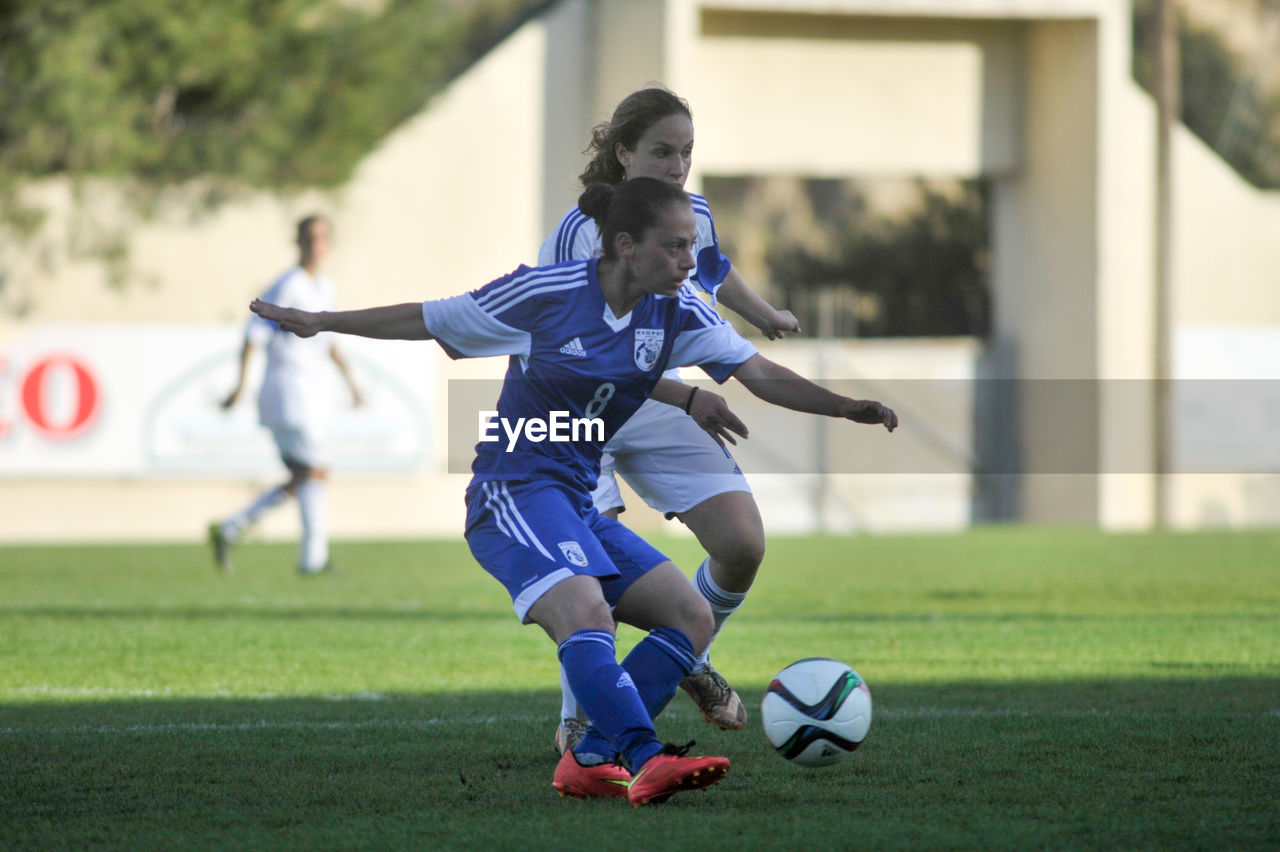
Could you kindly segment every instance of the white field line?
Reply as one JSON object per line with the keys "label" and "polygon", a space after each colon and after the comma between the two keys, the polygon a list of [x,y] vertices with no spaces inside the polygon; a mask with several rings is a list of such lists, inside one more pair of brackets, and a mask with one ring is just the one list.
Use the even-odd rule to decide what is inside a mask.
{"label": "white field line", "polygon": [[397,720],[381,719],[354,721],[265,720],[228,723],[171,723],[124,725],[38,727],[0,727],[0,736],[23,734],[106,734],[110,735],[256,731],[315,730],[352,731],[367,729],[417,729],[445,725],[488,725],[539,722],[547,722],[548,716],[493,716],[468,718],[442,717],[411,720]]}
{"label": "white field line", "polygon": [[61,698],[96,697],[119,698],[176,698],[196,700],[211,699],[270,700],[296,698],[308,700],[351,701],[383,701],[387,696],[374,692],[321,696],[275,693],[236,693],[224,691],[193,693],[164,689],[145,689],[110,687],[67,687],[51,685],[34,685],[0,690],[0,699],[8,697],[48,696]]}
{"label": "white field line", "polygon": [[[0,727],[0,736],[67,734],[125,735],[129,734],[156,735],[174,733],[286,731],[299,730],[353,731],[387,729],[420,729],[446,725],[479,725],[546,724],[551,717],[546,714],[475,717],[432,717],[417,719],[377,719],[330,721],[292,720],[266,720],[214,723],[155,723],[120,725],[84,725],[44,727],[37,725]],[[1144,711],[1092,709],[1070,710],[966,709],[920,706],[875,711],[877,719],[948,718],[968,719],[991,718],[1151,718],[1166,715]],[[1253,712],[1225,714],[1231,716],[1280,718],[1280,707]],[[667,711],[665,717],[686,720],[701,718],[696,714]]]}

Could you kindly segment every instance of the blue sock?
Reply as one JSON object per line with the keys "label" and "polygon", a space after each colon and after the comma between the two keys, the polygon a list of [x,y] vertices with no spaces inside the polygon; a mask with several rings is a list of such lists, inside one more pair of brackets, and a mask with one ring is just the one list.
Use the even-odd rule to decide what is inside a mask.
{"label": "blue sock", "polygon": [[571,688],[593,725],[590,733],[575,750],[575,754],[598,754],[605,760],[611,760],[621,753],[632,767],[638,767],[661,750],[651,720],[630,676],[617,662],[614,638],[607,630],[579,630],[559,645],[558,654]]}
{"label": "blue sock", "polygon": [[652,720],[656,719],[676,692],[679,684],[692,669],[696,658],[691,641],[683,631],[668,627],[656,627],[635,646],[623,662],[623,666],[631,675],[641,699]]}

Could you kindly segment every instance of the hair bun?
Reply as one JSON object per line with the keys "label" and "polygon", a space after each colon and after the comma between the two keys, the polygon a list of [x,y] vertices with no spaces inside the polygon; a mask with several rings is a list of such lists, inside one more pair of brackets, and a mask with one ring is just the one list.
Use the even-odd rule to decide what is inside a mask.
{"label": "hair bun", "polygon": [[578,206],[581,211],[592,218],[602,227],[605,221],[615,193],[614,185],[603,183],[594,183],[587,187],[585,191],[579,197]]}

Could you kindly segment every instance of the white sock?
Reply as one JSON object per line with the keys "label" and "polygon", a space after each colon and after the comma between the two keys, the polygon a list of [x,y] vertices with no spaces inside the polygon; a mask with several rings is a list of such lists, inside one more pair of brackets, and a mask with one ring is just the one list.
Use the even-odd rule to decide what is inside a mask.
{"label": "white sock", "polygon": [[303,535],[300,547],[299,565],[302,570],[320,570],[327,564],[329,557],[329,549],[326,518],[326,489],[324,480],[316,478],[307,478],[296,489],[303,530]]}
{"label": "white sock", "polygon": [[563,665],[560,670],[560,675],[562,694],[562,700],[561,719],[577,718],[581,719],[584,715],[570,686]]}
{"label": "white sock", "polygon": [[223,533],[228,539],[233,541],[239,538],[244,531],[256,523],[264,513],[284,502],[289,494],[280,486],[275,486],[259,493],[249,505],[223,523]]}
{"label": "white sock", "polygon": [[707,668],[710,648],[729,616],[741,606],[747,596],[746,592],[729,592],[718,586],[712,578],[709,566],[710,556],[702,562],[695,575],[694,584],[698,591],[708,602],[713,615],[715,628],[707,648],[695,661],[694,670]]}

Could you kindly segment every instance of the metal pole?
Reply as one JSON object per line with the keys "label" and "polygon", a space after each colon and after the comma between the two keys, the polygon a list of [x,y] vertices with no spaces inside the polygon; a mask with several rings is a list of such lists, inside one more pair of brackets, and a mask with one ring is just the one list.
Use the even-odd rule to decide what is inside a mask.
{"label": "metal pole", "polygon": [[[814,457],[817,474],[813,495],[814,510],[817,516],[818,532],[825,533],[831,529],[828,520],[828,505],[830,501],[830,485],[828,479],[829,455],[828,451],[829,427],[826,417],[815,417],[814,422]],[[815,381],[820,384],[826,384],[828,369],[828,348],[834,345],[834,334],[835,290],[829,286],[814,288],[817,306],[817,356],[815,366]]]}
{"label": "metal pole", "polygon": [[1155,232],[1154,236],[1155,268],[1154,320],[1155,324],[1155,379],[1154,408],[1155,428],[1154,519],[1157,527],[1166,527],[1170,520],[1168,477],[1172,468],[1172,422],[1171,401],[1173,313],[1172,308],[1173,269],[1172,264],[1172,134],[1180,115],[1180,61],[1175,0],[1154,0],[1152,23],[1154,67],[1152,77],[1156,108],[1156,125]]}

